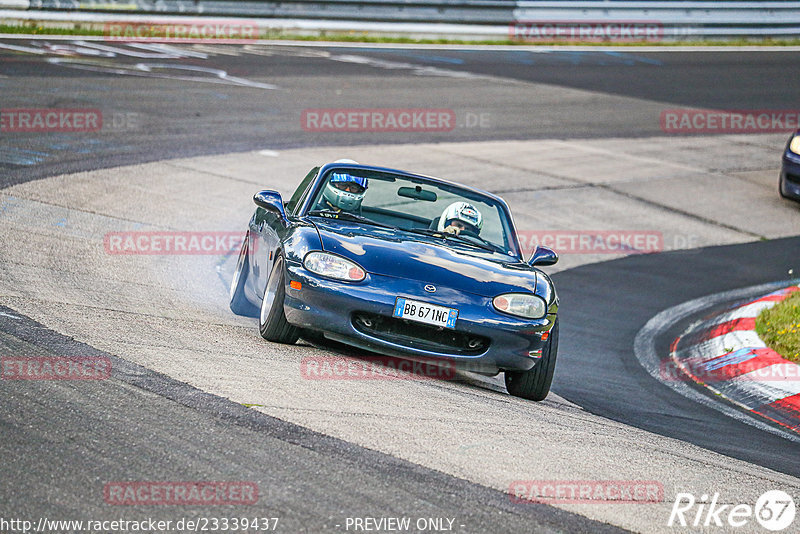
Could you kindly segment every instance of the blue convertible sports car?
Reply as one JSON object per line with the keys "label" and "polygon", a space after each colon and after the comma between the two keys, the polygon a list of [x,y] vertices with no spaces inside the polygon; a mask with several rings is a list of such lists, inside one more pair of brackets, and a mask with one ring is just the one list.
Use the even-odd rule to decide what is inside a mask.
{"label": "blue convertible sports car", "polygon": [[508,206],[502,199],[489,193],[431,177],[342,160],[311,170],[286,204],[276,191],[261,191],[253,197],[258,207],[251,219],[231,284],[230,307],[237,314],[258,315],[261,335],[270,342],[293,343],[305,332],[386,355],[426,362],[435,361],[491,376],[504,370],[507,389],[512,395],[542,401],[549,392],[556,361],[558,344],[558,298],[550,278],[536,267],[555,264],[556,253],[540,245],[525,262]]}

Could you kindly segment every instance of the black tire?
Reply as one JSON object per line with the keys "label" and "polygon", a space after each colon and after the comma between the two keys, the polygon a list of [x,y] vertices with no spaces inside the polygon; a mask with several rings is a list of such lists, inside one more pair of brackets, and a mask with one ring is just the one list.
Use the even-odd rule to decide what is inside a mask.
{"label": "black tire", "polygon": [[299,337],[300,329],[288,323],[284,312],[285,286],[284,259],[282,253],[279,253],[267,281],[259,315],[259,328],[261,336],[268,341],[289,344],[294,344]]}
{"label": "black tire", "polygon": [[259,311],[257,307],[250,302],[244,295],[244,289],[247,279],[249,271],[248,235],[244,239],[232,280],[230,290],[230,300],[229,305],[232,312],[238,315],[253,317],[258,316]]}
{"label": "black tire", "polygon": [[541,358],[532,369],[525,371],[505,371],[505,378],[506,387],[509,393],[514,396],[536,401],[543,401],[549,393],[553,377],[557,358],[559,329],[557,318],[545,347]]}

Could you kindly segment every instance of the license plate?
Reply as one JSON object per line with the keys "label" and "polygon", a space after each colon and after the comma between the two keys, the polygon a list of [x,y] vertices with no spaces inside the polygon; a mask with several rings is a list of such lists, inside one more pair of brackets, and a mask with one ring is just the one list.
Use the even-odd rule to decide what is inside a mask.
{"label": "license plate", "polygon": [[455,328],[456,320],[458,316],[458,310],[409,299],[398,297],[393,312],[393,316],[396,317],[447,328]]}

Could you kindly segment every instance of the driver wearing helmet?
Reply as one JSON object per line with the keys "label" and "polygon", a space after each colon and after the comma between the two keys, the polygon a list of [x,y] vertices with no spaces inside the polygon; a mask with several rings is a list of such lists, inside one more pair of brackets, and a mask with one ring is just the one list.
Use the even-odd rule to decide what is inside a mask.
{"label": "driver wearing helmet", "polygon": [[365,177],[354,176],[345,172],[333,172],[323,191],[323,204],[326,209],[331,209],[335,211],[342,211],[355,212],[360,210],[361,204],[368,186],[368,179]]}
{"label": "driver wearing helmet", "polygon": [[471,204],[464,202],[456,202],[449,205],[443,212],[439,220],[438,227],[439,231],[458,235],[463,231],[470,232],[477,236],[481,230],[483,222],[481,213]]}

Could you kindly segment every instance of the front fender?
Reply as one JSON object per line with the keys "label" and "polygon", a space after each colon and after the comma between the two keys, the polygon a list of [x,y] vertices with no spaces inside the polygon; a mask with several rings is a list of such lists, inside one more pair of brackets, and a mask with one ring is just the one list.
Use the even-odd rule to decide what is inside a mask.
{"label": "front fender", "polygon": [[315,227],[309,223],[299,222],[293,222],[288,227],[282,241],[282,248],[286,261],[293,264],[300,264],[308,252],[314,250],[322,250],[322,243],[319,235]]}
{"label": "front fender", "polygon": [[548,314],[553,314],[557,313],[559,305],[559,300],[553,283],[549,276],[539,270],[536,273],[537,280],[535,293],[539,296],[543,298],[548,305]]}

